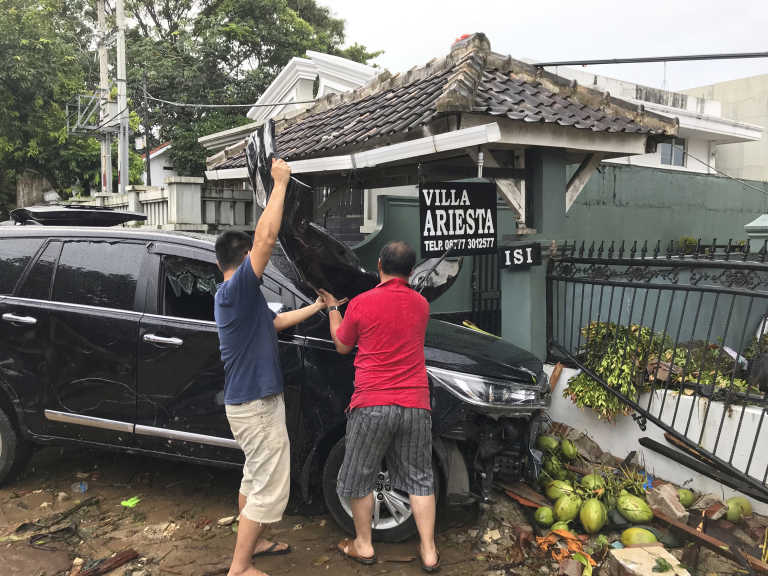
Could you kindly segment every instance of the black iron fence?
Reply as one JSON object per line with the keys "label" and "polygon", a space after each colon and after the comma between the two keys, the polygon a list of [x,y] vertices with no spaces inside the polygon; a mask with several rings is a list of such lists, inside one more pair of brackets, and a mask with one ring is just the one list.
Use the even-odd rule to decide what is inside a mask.
{"label": "black iron fence", "polygon": [[566,384],[565,392],[576,404],[594,409],[599,416],[610,419],[630,413],[643,428],[648,421],[664,429],[667,446],[646,438],[646,445],[768,502],[768,422],[766,417],[768,378],[768,242],[731,242],[724,244],[684,241],[669,243],[567,243],[556,250],[549,263],[547,277],[547,330],[550,356],[580,367],[581,373]]}

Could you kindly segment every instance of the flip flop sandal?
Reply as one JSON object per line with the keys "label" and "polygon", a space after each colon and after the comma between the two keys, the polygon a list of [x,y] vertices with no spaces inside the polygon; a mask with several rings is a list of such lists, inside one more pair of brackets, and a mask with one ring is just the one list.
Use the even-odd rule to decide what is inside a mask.
{"label": "flip flop sandal", "polygon": [[427,573],[436,573],[440,571],[440,556],[437,552],[437,562],[430,566],[425,565],[422,556],[419,550],[418,555],[422,570]]}
{"label": "flip flop sandal", "polygon": [[289,553],[293,550],[289,544],[284,548],[276,549],[281,543],[277,542],[273,542],[269,547],[262,551],[257,553],[252,554],[252,559],[255,559],[259,557],[270,556],[275,556],[284,555]]}
{"label": "flip flop sandal", "polygon": [[377,559],[375,554],[369,557],[360,556],[353,552],[353,541],[345,537],[337,546],[337,548],[341,554],[347,558],[357,562],[361,564],[370,566],[376,563]]}

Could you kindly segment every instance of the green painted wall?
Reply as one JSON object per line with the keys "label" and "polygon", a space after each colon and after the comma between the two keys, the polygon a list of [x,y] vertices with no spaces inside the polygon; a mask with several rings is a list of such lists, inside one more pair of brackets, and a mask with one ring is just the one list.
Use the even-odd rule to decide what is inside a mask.
{"label": "green painted wall", "polygon": [[[590,180],[567,215],[565,229],[557,238],[623,240],[677,240],[683,236],[722,241],[746,238],[743,226],[768,211],[768,183],[748,182],[752,186],[764,189],[763,193],[748,188],[736,181],[724,177],[631,166],[603,164]],[[568,176],[575,170],[575,166],[569,166]]]}
{"label": "green painted wall", "polygon": [[[650,244],[659,239],[665,242],[687,236],[711,241],[714,236],[719,242],[745,238],[744,225],[768,211],[768,183],[750,182],[753,186],[764,189],[764,193],[744,187],[741,183],[722,177],[621,165],[601,165],[600,171],[594,174],[570,211],[564,215],[565,183],[576,167],[564,165],[563,154],[551,150],[529,160],[536,162],[535,173],[541,185],[530,186],[534,193],[541,194],[544,200],[537,216],[544,219],[543,232],[522,241],[539,241],[546,245],[552,240],[648,240]],[[545,265],[525,271],[501,271],[502,309],[502,335],[508,340],[541,356],[546,353],[545,330]],[[416,248],[419,243],[419,210],[417,198],[380,197],[378,211],[380,229],[355,248],[365,267],[375,269],[380,248],[390,240],[404,240]],[[431,305],[432,313],[446,313],[471,310],[472,288],[472,260],[467,256],[459,277],[451,289]],[[504,237],[515,233],[515,219],[512,210],[501,205],[499,212],[499,243],[504,244]]]}

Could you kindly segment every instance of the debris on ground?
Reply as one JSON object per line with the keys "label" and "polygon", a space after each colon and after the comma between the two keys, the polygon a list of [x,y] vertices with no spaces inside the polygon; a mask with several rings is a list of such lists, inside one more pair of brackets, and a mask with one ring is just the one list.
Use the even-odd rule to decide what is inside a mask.
{"label": "debris on ground", "polygon": [[656,576],[662,575],[675,576],[690,576],[688,570],[681,566],[680,561],[662,546],[658,545],[609,550],[607,559],[600,571],[602,576]]}
{"label": "debris on ground", "polygon": [[122,566],[139,557],[138,553],[132,549],[127,549],[111,556],[97,561],[90,565],[85,567],[79,572],[79,576],[100,576]]}

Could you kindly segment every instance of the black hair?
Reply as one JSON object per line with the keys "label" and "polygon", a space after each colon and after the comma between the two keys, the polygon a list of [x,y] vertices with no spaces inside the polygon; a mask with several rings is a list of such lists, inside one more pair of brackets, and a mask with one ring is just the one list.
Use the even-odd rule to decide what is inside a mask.
{"label": "black hair", "polygon": [[379,256],[381,263],[382,273],[393,276],[408,277],[416,263],[416,255],[414,251],[406,242],[400,241],[393,241],[386,244],[382,249]]}
{"label": "black hair", "polygon": [[220,234],[217,239],[215,245],[216,258],[222,271],[226,271],[237,268],[242,262],[245,256],[251,248],[251,239],[245,232],[228,230]]}

